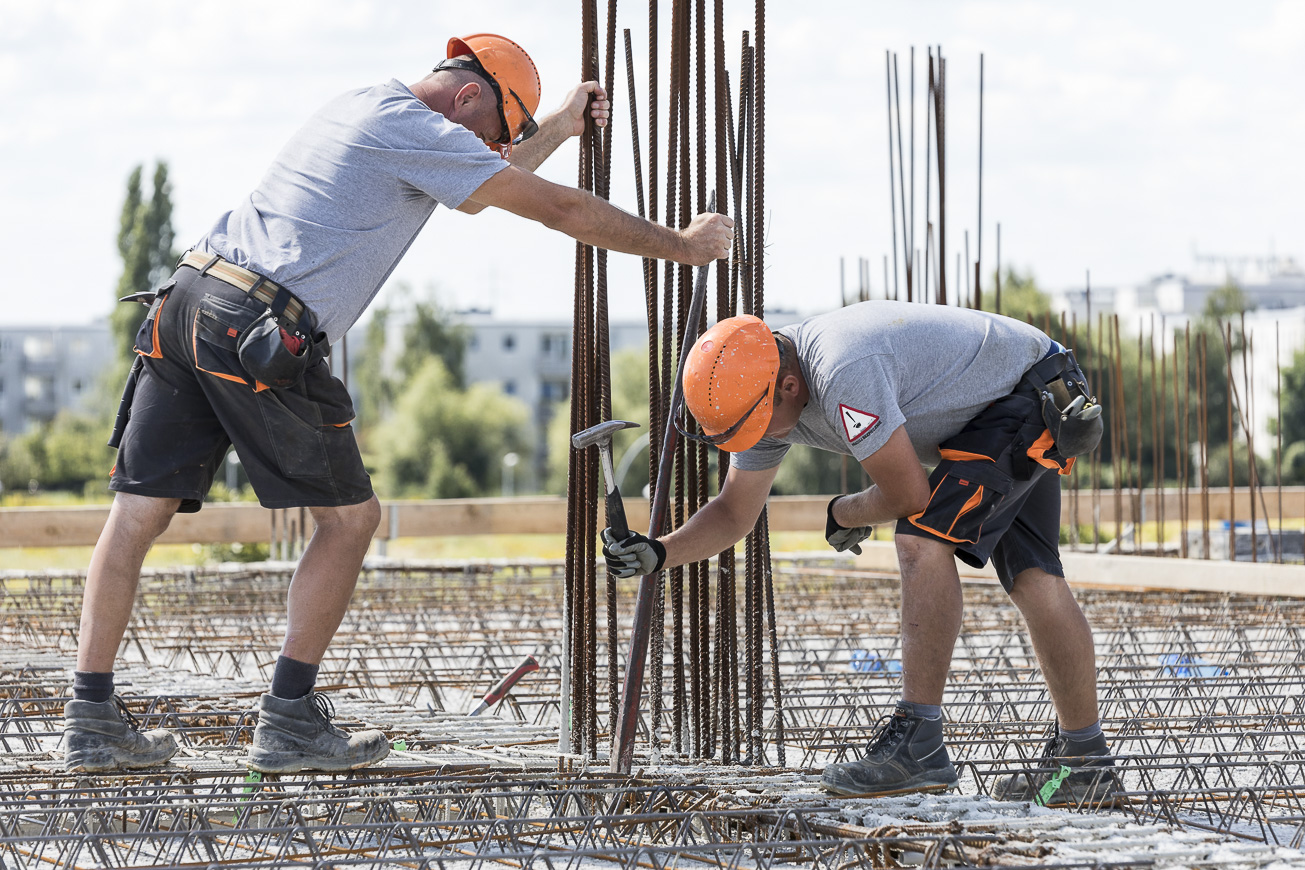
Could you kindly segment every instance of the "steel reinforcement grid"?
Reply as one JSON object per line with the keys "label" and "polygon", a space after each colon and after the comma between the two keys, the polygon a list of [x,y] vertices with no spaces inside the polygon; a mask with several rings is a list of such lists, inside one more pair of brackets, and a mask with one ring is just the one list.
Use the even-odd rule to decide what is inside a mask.
{"label": "steel reinforcement grid", "polygon": [[[1305,602],[1224,594],[1075,590],[1095,631],[1103,721],[1127,796],[1113,810],[1051,809],[988,797],[997,778],[1033,765],[1054,726],[1045,686],[1017,613],[996,585],[966,584],[966,623],[956,650],[945,704],[947,742],[961,781],[953,794],[843,800],[820,790],[822,766],[858,756],[901,692],[897,577],[856,571],[840,558],[776,559],[775,568],[783,728],[768,705],[763,757],[732,763],[673,754],[666,734],[652,748],[646,699],[632,777],[606,773],[606,733],[594,758],[558,752],[562,565],[545,562],[370,564],[321,671],[318,688],[331,694],[342,727],[383,727],[395,747],[383,765],[353,773],[258,778],[243,766],[258,694],[266,688],[283,629],[284,597],[292,565],[274,564],[148,573],[120,658],[119,691],[141,726],[172,728],[183,748],[170,764],[156,771],[94,776],[68,774],[62,765],[62,706],[69,695],[83,577],[76,573],[8,573],[0,607],[0,867],[269,867],[602,866],[635,867],[1278,867],[1305,866]],[[542,663],[503,702],[475,719],[467,715],[486,691],[529,653]],[[787,767],[777,766],[776,734],[782,734]]]}

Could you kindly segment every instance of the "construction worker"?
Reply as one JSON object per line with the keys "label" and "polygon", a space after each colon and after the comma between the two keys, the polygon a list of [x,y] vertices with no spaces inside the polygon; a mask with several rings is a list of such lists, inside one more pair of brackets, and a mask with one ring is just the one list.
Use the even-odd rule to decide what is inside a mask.
{"label": "construction worker", "polygon": [[[381,512],[349,422],[354,415],[348,392],[322,359],[367,307],[439,203],[471,214],[493,205],[605,249],[699,265],[728,254],[733,221],[716,214],[701,214],[681,231],[641,220],[583,191],[543,181],[533,171],[564,141],[583,132],[588,117],[601,127],[610,116],[606,93],[595,81],[576,86],[554,113],[535,119],[542,93],[536,67],[521,46],[499,35],[477,34],[448,41],[447,58],[411,87],[394,80],[343,94],[326,104],[289,140],[253,193],[220,218],[183,258],[174,276],[153,294],[137,294],[152,305],[137,339],[135,361],[112,442],[120,450],[110,486],[117,496],[88,568],[73,694],[65,708],[66,762],[70,770],[101,771],[163,764],[177,749],[168,731],[139,732],[120,715],[113,682],[114,660],[128,623],[144,556],[177,512],[197,511],[229,446],[233,445],[261,503],[268,508],[308,507],[317,527],[289,586],[287,629],[268,692],[261,697],[249,765],[257,771],[346,770],[372,764],[388,754],[388,741],[379,730],[347,735],[331,725],[331,703],[313,691],[319,664],[346,610]],[[487,237],[481,249],[448,252],[450,256],[502,257],[505,240]],[[231,129],[232,136],[258,136],[257,129]]]}
{"label": "construction worker", "polygon": [[1059,553],[1060,476],[1101,438],[1100,411],[1072,354],[1030,325],[999,315],[945,306],[870,300],[772,332],[762,320],[747,315],[723,320],[704,333],[691,350],[682,373],[685,403],[705,434],[685,433],[730,452],[730,468],[720,492],[680,528],[655,541],[635,533],[618,542],[604,530],[604,555],[617,576],[643,575],[709,558],[744,538],[759,518],[782,458],[793,443],[854,456],[874,483],[861,492],[836,497],[828,503],[825,537],[836,550],[857,552],[874,525],[894,521],[902,590],[902,699],[861,760],[828,766],[821,781],[828,790],[849,796],[948,790],[958,779],[943,741],[943,690],[962,616],[962,595],[955,558],[979,568],[991,558],[1002,584],[1025,619],[1061,725],[1047,752],[1056,761],[1004,779],[994,791],[1000,798],[1040,800],[1051,805],[1107,802],[1117,785],[1098,718],[1093,635],[1063,576]]}

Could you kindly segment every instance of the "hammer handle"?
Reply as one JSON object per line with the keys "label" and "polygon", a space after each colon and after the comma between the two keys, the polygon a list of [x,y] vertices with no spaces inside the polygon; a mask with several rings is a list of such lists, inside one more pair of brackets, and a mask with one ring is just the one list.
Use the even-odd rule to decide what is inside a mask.
{"label": "hammer handle", "polygon": [[476,715],[482,710],[500,701],[522,677],[531,672],[539,670],[540,666],[535,657],[531,655],[526,657],[518,667],[505,677],[488,693],[482,699],[481,705],[470,715]]}
{"label": "hammer handle", "polygon": [[613,486],[606,496],[605,501],[607,524],[616,540],[621,541],[630,534],[622,499],[619,488]]}

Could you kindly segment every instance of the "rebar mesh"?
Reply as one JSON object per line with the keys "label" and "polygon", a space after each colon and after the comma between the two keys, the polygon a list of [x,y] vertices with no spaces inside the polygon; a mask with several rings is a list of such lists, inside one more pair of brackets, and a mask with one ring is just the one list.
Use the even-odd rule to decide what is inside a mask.
{"label": "rebar mesh", "polygon": [[[1102,715],[1128,798],[1121,808],[1102,812],[1055,811],[987,798],[997,778],[1032,765],[1052,729],[1053,711],[1018,615],[997,585],[966,585],[967,614],[945,700],[948,745],[961,778],[957,795],[839,800],[819,789],[819,771],[828,762],[857,756],[901,692],[897,579],[853,570],[845,559],[775,559],[775,652],[783,682],[785,768],[763,766],[778,759],[771,702],[764,709],[766,744],[756,766],[729,765],[674,755],[666,732],[649,757],[649,704],[645,704],[633,778],[596,773],[581,756],[558,752],[562,564],[547,562],[368,566],[344,624],[322,665],[319,688],[333,693],[342,727],[383,727],[397,748],[383,766],[351,774],[252,779],[243,764],[257,695],[266,688],[280,637],[288,568],[274,565],[148,573],[120,656],[119,689],[143,726],[174,729],[183,749],[161,772],[88,777],[66,774],[60,760],[61,720],[75,648],[82,579],[77,573],[9,573],[0,604],[0,866],[18,868],[60,866],[469,866],[780,866],[1153,866],[1181,853],[1184,866],[1223,868],[1305,860],[1305,680],[1305,601],[1209,593],[1077,591],[1097,641]],[[491,715],[465,716],[482,694],[528,653],[543,664]]]}

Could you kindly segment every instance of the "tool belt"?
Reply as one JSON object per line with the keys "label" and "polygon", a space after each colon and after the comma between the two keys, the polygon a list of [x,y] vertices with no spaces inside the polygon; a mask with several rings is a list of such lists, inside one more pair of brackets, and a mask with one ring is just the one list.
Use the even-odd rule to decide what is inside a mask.
{"label": "tool belt", "polygon": [[183,254],[177,265],[196,269],[203,276],[212,277],[239,289],[268,306],[282,327],[293,334],[306,309],[302,302],[282,286],[261,275],[229,262],[221,257],[191,249]]}
{"label": "tool belt", "polygon": [[1042,418],[1058,453],[1063,457],[1070,458],[1090,453],[1099,443],[1103,433],[1100,404],[1091,392],[1085,375],[1071,350],[1065,349],[1049,355],[1028,370],[1017,387],[1017,391],[1031,391],[1040,401]]}
{"label": "tool belt", "polygon": [[[231,325],[239,365],[250,377],[246,380],[256,391],[268,387],[287,388],[299,383],[308,368],[325,358],[329,350],[325,334],[317,332],[315,318],[301,301],[280,284],[217,256],[190,249],[179,259],[178,267],[188,267],[240,290],[267,307],[266,311]],[[124,388],[109,445],[117,449],[128,421],[136,384],[145,358],[160,359],[162,354],[159,332],[159,314],[177,283],[175,277],[154,290],[135,293],[122,297],[120,302],[135,302],[149,306],[149,310],[137,333],[135,344],[136,357]]]}

